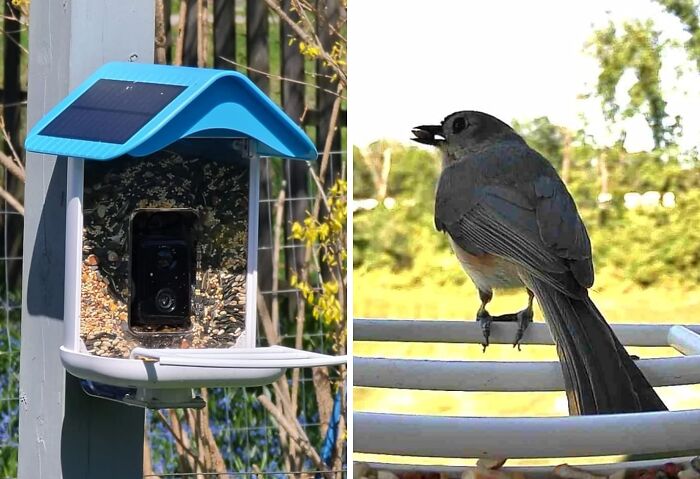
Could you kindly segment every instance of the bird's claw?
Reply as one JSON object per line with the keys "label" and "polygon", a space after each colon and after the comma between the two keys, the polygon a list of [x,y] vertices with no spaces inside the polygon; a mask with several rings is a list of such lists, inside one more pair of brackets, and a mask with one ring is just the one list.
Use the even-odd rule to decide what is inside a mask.
{"label": "bird's claw", "polygon": [[491,316],[487,311],[481,311],[477,313],[477,320],[480,323],[484,339],[482,345],[484,353],[490,344],[489,340],[491,329],[491,325],[492,321],[511,322],[516,321],[518,324],[518,328],[513,346],[515,348],[516,346],[520,352],[521,346],[520,342],[522,339],[525,331],[529,325],[533,320],[533,313],[531,309],[526,309],[516,313],[512,313],[495,316]]}
{"label": "bird's claw", "polygon": [[489,345],[489,341],[491,325],[493,318],[488,312],[479,312],[477,315],[477,320],[480,323],[484,340],[482,344],[482,352],[485,353],[486,349]]}
{"label": "bird's claw", "polygon": [[529,324],[533,322],[533,313],[531,309],[526,309],[517,313],[518,331],[517,329],[516,338],[513,347],[517,347],[518,351],[521,351],[521,345],[520,341],[522,340],[525,330],[528,328]]}

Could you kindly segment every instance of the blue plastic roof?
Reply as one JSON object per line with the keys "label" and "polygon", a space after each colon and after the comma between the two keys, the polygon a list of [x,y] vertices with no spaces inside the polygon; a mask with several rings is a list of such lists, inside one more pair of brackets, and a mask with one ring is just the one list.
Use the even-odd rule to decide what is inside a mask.
{"label": "blue plastic roof", "polygon": [[[307,135],[275,104],[245,76],[234,71],[133,63],[109,63],[99,69],[50,111],[32,128],[25,142],[25,149],[33,152],[98,160],[110,160],[123,155],[144,156],[160,150],[178,140],[187,137],[246,137],[255,141],[257,154],[265,156],[278,156],[295,159],[314,160],[317,156],[317,151]],[[123,143],[119,143],[53,136],[56,131],[55,125],[62,122],[75,130],[81,128],[69,125],[79,108],[68,109],[73,103],[100,80],[115,80],[186,87],[149,120],[128,137]],[[66,113],[56,123],[52,123],[61,113]],[[101,88],[95,88],[92,92],[101,92]]]}

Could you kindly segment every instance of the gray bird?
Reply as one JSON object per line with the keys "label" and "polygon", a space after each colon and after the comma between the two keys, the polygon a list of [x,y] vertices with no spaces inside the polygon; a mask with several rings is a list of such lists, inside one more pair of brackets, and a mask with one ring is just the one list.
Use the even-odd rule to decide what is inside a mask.
{"label": "gray bird", "polygon": [[[484,348],[488,345],[491,320],[507,320],[519,322],[516,346],[532,318],[532,298],[537,298],[555,342],[562,367],[570,414],[577,415],[667,410],[665,406],[619,341],[588,295],[594,279],[590,240],[573,200],[553,166],[532,148],[509,126],[491,115],[474,111],[462,111],[450,115],[439,125],[423,125],[413,129],[414,141],[438,147],[442,154],[443,166],[436,194],[435,225],[439,231],[446,232],[461,264],[478,289],[481,305],[477,315],[484,333]],[[518,313],[493,317],[485,310],[496,288],[526,287],[529,297],[528,306]]]}

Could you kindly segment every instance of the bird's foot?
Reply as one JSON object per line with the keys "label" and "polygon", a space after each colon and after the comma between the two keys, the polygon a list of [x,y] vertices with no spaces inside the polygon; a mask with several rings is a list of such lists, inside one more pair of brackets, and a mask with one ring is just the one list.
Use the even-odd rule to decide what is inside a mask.
{"label": "bird's foot", "polygon": [[529,324],[533,322],[533,312],[529,307],[516,313],[510,313],[496,316],[492,316],[487,313],[488,319],[482,320],[477,314],[477,317],[481,323],[485,338],[486,338],[486,345],[484,345],[484,350],[488,343],[488,335],[490,335],[490,327],[492,322],[518,322],[518,328],[513,346],[515,348],[516,346],[520,352],[521,349],[520,342]]}
{"label": "bird's foot", "polygon": [[518,328],[515,341],[513,345],[514,349],[516,346],[519,352],[521,349],[520,341],[521,341],[525,331],[528,327],[533,321],[533,313],[532,309],[528,308],[517,312],[516,315],[518,324]]}
{"label": "bird's foot", "polygon": [[482,342],[483,352],[485,353],[486,349],[489,345],[489,340],[490,334],[491,324],[494,319],[487,311],[483,310],[477,313],[477,320],[481,326],[484,342]]}

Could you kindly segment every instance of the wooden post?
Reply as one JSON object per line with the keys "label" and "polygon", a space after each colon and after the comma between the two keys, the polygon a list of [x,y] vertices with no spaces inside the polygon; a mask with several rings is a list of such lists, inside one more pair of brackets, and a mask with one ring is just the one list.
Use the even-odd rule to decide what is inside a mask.
{"label": "wooden post", "polygon": [[[270,95],[270,77],[257,72],[270,72],[268,41],[269,26],[268,17],[268,8],[265,2],[258,0],[246,0],[246,11],[247,63],[253,70],[246,72],[250,79],[265,93]],[[272,251],[273,240],[271,203],[266,202],[260,206],[259,215],[259,244],[260,248],[258,254],[258,286],[262,292],[270,291],[272,287],[273,256]],[[270,181],[269,160],[261,158],[260,167],[260,199],[269,199]],[[264,298],[269,299],[269,295]]]}
{"label": "wooden post", "polygon": [[191,66],[197,66],[197,52],[198,48],[197,35],[197,14],[198,10],[197,5],[197,0],[186,0],[187,4],[186,18],[185,21],[184,44],[183,61],[182,65]]}
{"label": "wooden post", "polygon": [[268,16],[268,8],[264,1],[256,0],[247,0],[246,9],[247,63],[254,70],[246,73],[250,79],[264,92],[269,95],[270,91],[270,82],[268,76],[255,71],[269,72],[269,61],[268,38],[269,27]]}
{"label": "wooden post", "polygon": [[[305,85],[283,79],[287,79],[301,82],[305,81],[304,60],[297,43],[290,44],[289,39],[294,36],[293,30],[287,23],[282,21],[280,31],[281,61],[282,80],[281,87],[281,97],[283,109],[294,121],[301,123],[301,118],[305,111]],[[288,186],[288,198],[304,198],[309,196],[307,163],[293,160],[285,160],[285,174]],[[310,209],[308,201],[297,200],[286,202],[285,207],[285,238],[291,238],[291,226],[293,221],[302,222]],[[300,247],[288,251],[285,257],[287,279],[298,273],[304,262],[305,253],[303,243],[292,239],[286,240]],[[291,0],[283,0],[282,7],[296,21],[299,15],[291,9],[292,4]],[[294,302],[290,302],[290,306],[295,307]],[[294,313],[289,315],[294,318]]]}
{"label": "wooden post", "polygon": [[[60,362],[59,350],[63,337],[63,302],[65,221],[66,159],[47,155],[27,154],[26,181],[22,327],[20,369],[20,425],[19,474],[20,479],[75,478],[121,478],[142,476],[143,452],[144,410],[86,396],[81,389],[77,379],[67,375]],[[32,127],[45,113],[103,63],[116,60],[153,63],[155,13],[154,0],[68,0],[61,2],[50,0],[32,0],[31,15],[28,103],[28,128]]]}
{"label": "wooden post", "polygon": [[214,67],[222,69],[234,69],[233,65],[223,59],[237,61],[236,57],[235,0],[214,0]]}
{"label": "wooden post", "polygon": [[[4,6],[4,16],[3,23],[5,35],[3,61],[4,66],[3,79],[3,119],[13,147],[20,155],[22,150],[21,146],[22,140],[20,136],[21,100],[20,64],[21,60],[20,31],[22,27],[19,21],[20,15],[19,9],[7,0]],[[22,236],[11,220],[11,215],[3,215],[8,224],[8,231],[17,233],[8,235],[7,239],[8,243],[5,247],[6,256],[13,257],[21,256]],[[8,283],[6,287],[13,292],[20,286],[21,272],[20,261],[6,262]],[[21,181],[6,171],[4,188],[21,202],[22,198],[24,185]],[[11,149],[9,145],[4,146],[5,153],[10,153]],[[6,204],[6,210],[12,211],[12,206]]]}
{"label": "wooden post", "polygon": [[[331,69],[323,66],[323,60],[317,60],[317,71],[320,75],[317,81],[319,88],[317,92],[317,101],[318,121],[316,141],[317,147],[322,153],[330,127],[331,114],[336,97],[327,91],[335,91],[336,86],[330,78]],[[328,25],[335,25],[339,19],[341,6],[339,0],[317,0],[317,7],[320,17],[317,21],[317,33],[323,47],[330,52],[334,41],[334,36]],[[329,184],[342,174],[340,165],[342,161],[340,155],[333,155],[331,159],[332,168],[329,168],[325,181]],[[332,150],[338,152],[341,148],[340,127],[333,135]]]}

